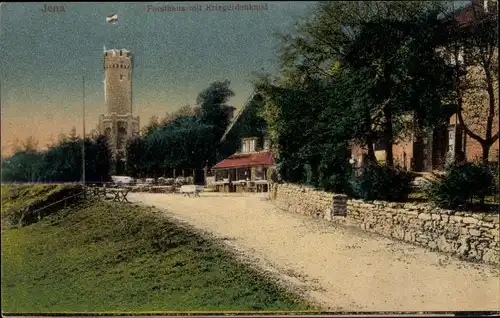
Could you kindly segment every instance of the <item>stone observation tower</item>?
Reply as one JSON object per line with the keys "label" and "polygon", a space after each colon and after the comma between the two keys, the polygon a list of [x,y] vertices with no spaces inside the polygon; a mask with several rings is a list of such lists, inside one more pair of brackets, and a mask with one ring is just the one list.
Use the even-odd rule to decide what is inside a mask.
{"label": "stone observation tower", "polygon": [[101,114],[99,120],[99,132],[109,138],[110,146],[114,159],[118,154],[121,158],[125,158],[126,143],[128,138],[139,134],[139,117],[132,116],[132,53],[124,49],[118,50],[112,49],[110,50],[104,50],[104,70],[105,74],[104,87],[106,114]]}

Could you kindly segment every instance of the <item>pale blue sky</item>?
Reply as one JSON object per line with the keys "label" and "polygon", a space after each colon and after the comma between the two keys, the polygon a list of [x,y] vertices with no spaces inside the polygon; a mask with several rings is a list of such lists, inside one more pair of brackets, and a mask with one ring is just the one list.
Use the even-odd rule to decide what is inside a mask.
{"label": "pale blue sky", "polygon": [[[238,107],[246,100],[251,91],[252,72],[264,71],[273,73],[277,67],[276,39],[273,33],[287,31],[315,2],[245,2],[97,3],[45,3],[55,6],[64,5],[65,12],[42,12],[44,3],[2,3],[0,7],[0,65],[2,109],[2,149],[16,137],[23,139],[31,135],[37,137],[43,145],[51,135],[55,139],[61,131],[67,133],[73,125],[81,132],[82,74],[86,79],[87,127],[92,128],[96,126],[99,114],[104,111],[103,72],[103,48],[125,48],[133,52],[135,65],[133,77],[134,112],[141,117],[141,124],[145,124],[151,115],[162,115],[187,103],[194,104],[197,94],[215,80],[229,79],[236,95],[230,103]],[[223,12],[147,12],[147,4],[175,6],[201,4],[205,7],[208,3],[221,4],[267,4],[267,10],[258,12],[241,11]],[[106,24],[105,17],[113,12],[118,12],[119,20],[117,25]]]}

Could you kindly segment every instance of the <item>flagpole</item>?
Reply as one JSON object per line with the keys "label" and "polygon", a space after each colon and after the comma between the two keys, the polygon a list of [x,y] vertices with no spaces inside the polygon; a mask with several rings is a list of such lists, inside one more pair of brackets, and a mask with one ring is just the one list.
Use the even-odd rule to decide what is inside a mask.
{"label": "flagpole", "polygon": [[85,180],[85,130],[85,78],[83,74],[82,76],[82,85],[83,91],[82,89],[83,94],[82,99],[82,112],[83,118],[82,116],[83,128],[82,149],[82,182],[84,193],[85,195],[85,185],[86,187]]}

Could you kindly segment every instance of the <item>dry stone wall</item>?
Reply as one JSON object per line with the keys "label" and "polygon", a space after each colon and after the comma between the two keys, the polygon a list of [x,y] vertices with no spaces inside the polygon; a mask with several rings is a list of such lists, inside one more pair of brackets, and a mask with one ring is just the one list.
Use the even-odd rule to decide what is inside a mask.
{"label": "dry stone wall", "polygon": [[304,186],[299,186],[292,184],[275,184],[274,195],[275,202],[278,207],[289,212],[320,218],[324,218],[330,211],[332,199],[332,194],[327,192],[315,190],[315,189]]}
{"label": "dry stone wall", "polygon": [[272,198],[278,207],[286,211],[331,220],[336,216],[344,216],[348,224],[354,225],[366,231],[375,233],[421,246],[437,251],[453,255],[462,259],[500,265],[500,214],[460,212],[435,208],[428,204],[400,203],[385,202],[381,201],[367,202],[360,200],[348,199],[344,196],[317,190],[310,188],[292,184],[277,184],[273,190]]}

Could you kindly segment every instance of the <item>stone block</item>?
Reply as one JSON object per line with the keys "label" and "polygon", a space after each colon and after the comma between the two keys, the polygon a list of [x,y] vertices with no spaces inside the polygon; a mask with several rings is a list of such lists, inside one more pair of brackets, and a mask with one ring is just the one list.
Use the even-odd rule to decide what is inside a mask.
{"label": "stone block", "polygon": [[482,256],[482,260],[486,263],[496,264],[500,263],[500,261],[499,252],[492,249],[489,249],[485,251]]}
{"label": "stone block", "polygon": [[483,221],[488,222],[490,222],[494,224],[499,224],[500,218],[499,220],[499,215],[486,215],[485,217],[484,215]]}
{"label": "stone block", "polygon": [[457,251],[459,255],[463,256],[467,256],[469,252],[470,248],[469,239],[467,238],[462,238],[460,241],[460,246]]}
{"label": "stone block", "polygon": [[481,234],[481,232],[479,230],[475,229],[469,229],[469,234],[473,236],[480,236]]}
{"label": "stone block", "polygon": [[475,218],[471,217],[466,217],[462,219],[462,222],[466,224],[478,224],[479,220]]}
{"label": "stone block", "polygon": [[452,251],[452,245],[447,241],[446,237],[442,235],[436,241],[437,249],[445,253],[448,253]]}
{"label": "stone block", "polygon": [[441,220],[441,215],[439,214],[431,214],[432,220],[439,220],[437,221]]}
{"label": "stone block", "polygon": [[425,220],[430,220],[432,219],[431,214],[425,213],[422,213],[418,214],[418,219]]}

